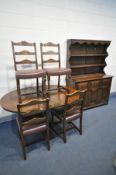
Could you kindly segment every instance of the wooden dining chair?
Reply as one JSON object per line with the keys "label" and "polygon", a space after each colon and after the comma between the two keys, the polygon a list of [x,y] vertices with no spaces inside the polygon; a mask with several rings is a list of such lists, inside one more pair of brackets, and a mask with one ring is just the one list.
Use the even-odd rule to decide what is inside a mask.
{"label": "wooden dining chair", "polygon": [[49,130],[49,122],[47,113],[49,108],[49,99],[47,98],[43,99],[35,99],[25,102],[26,103],[17,104],[18,114],[17,118],[16,119],[18,127],[20,142],[22,147],[23,155],[24,159],[26,159],[26,147],[34,143],[39,140],[32,140],[31,142],[27,142],[26,139],[27,136],[31,136],[40,132],[46,132],[46,138],[48,146],[48,150],[50,150]]}
{"label": "wooden dining chair", "polygon": [[30,43],[25,41],[17,42],[13,42],[12,40],[11,45],[12,43],[12,49],[14,62],[14,66],[16,74],[17,94],[18,92],[19,102],[21,102],[21,97],[25,95],[30,95],[31,93],[31,92],[23,94],[21,90],[20,80],[32,79],[36,79],[36,92],[32,92],[34,93],[37,93],[38,96],[41,92],[39,88],[39,80],[41,77],[42,81],[42,89],[43,93],[47,93],[45,92],[46,84],[46,72],[44,70],[38,69],[37,53],[36,48],[36,43]]}
{"label": "wooden dining chair", "polygon": [[[53,128],[57,135],[59,135],[64,141],[65,144],[67,142],[66,135],[66,131],[70,129],[75,128],[82,136],[82,129],[83,113],[83,106],[85,94],[86,91],[84,90],[82,91],[76,91],[72,93],[68,94],[66,94],[65,102],[64,107],[56,109],[53,109],[52,112],[53,121],[52,122],[54,125]],[[77,124],[72,121],[76,121],[74,120],[79,119],[79,126],[75,125]],[[60,130],[62,130],[60,133],[58,129],[55,129],[59,127],[54,127],[56,125],[60,125]],[[57,118],[57,120],[55,123],[55,118]]]}
{"label": "wooden dining chair", "polygon": [[60,46],[59,42],[58,44],[51,43],[53,42],[49,42],[47,43],[40,43],[41,59],[42,64],[42,68],[47,72],[48,86],[48,91],[53,90],[54,90],[51,86],[50,81],[52,76],[57,76],[58,78],[57,88],[55,89],[65,89],[64,86],[61,86],[60,78],[63,74],[64,75],[67,77],[67,80],[70,80],[71,74],[71,69],[67,68],[62,68],[61,65],[60,50]]}

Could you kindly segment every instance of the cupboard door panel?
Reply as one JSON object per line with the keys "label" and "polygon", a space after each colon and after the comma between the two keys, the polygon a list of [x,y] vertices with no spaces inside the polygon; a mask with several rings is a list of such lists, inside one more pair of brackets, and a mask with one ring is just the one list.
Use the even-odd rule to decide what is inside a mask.
{"label": "cupboard door panel", "polygon": [[76,83],[76,89],[79,90],[77,89],[81,90],[85,90],[86,89],[87,90],[85,96],[85,98],[84,107],[88,107],[90,105],[90,101],[89,97],[90,99],[88,92],[88,84],[89,86],[88,82],[82,82],[80,83]]}
{"label": "cupboard door panel", "polygon": [[89,93],[88,91],[90,98],[90,103],[91,105],[95,105],[99,103],[100,100],[98,96],[99,96],[99,92],[100,82],[99,80],[95,81],[90,81],[89,89]]}
{"label": "cupboard door panel", "polygon": [[88,82],[80,82],[82,83],[77,83],[76,86],[77,89],[82,90],[88,89]]}
{"label": "cupboard door panel", "polygon": [[101,86],[102,96],[102,102],[107,103],[108,103],[108,100],[110,91],[111,81],[113,79],[109,78],[111,79],[106,79],[102,80]]}

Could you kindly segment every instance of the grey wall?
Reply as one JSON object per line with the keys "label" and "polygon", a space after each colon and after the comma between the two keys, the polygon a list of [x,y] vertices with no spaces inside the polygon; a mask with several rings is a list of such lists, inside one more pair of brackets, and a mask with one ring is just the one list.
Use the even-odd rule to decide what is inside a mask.
{"label": "grey wall", "polygon": [[[37,43],[38,55],[38,60],[40,63],[39,44],[41,42],[46,42],[48,41],[59,42],[61,46],[61,50],[62,66],[64,67],[66,63],[66,40],[71,38],[84,39],[91,39],[112,40],[111,44],[108,50],[109,54],[106,60],[107,62],[107,67],[105,68],[105,72],[110,75],[114,76],[112,85],[111,92],[116,92],[116,80],[115,76],[116,74],[116,51],[115,47],[116,39],[116,12],[115,14],[116,6],[116,1],[114,0],[66,0],[9,0],[0,0],[0,62],[1,60],[0,69],[0,81],[1,79],[0,88],[0,98],[6,93],[12,90],[16,89],[15,78],[13,63],[12,53],[11,46],[11,41],[22,41],[20,40],[34,41]],[[9,115],[3,109],[0,109],[0,117],[2,116]]]}

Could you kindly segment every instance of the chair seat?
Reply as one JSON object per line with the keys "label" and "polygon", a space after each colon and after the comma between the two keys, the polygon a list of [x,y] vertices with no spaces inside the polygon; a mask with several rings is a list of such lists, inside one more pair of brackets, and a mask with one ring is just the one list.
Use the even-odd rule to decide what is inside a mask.
{"label": "chair seat", "polygon": [[[79,116],[80,118],[80,113],[81,115],[80,110],[76,110],[72,111],[69,110],[65,117],[65,119],[67,122],[72,121],[78,118]],[[56,108],[53,112],[55,115],[57,117],[61,120],[63,120],[64,115],[63,117],[62,113],[63,115],[63,108],[57,110]]]}
{"label": "chair seat", "polygon": [[26,135],[34,133],[38,131],[38,132],[41,131],[39,132],[46,130],[47,126],[46,121],[45,123],[45,118],[44,117],[42,118],[33,118],[25,122],[23,122],[22,128],[24,136],[25,135]]}
{"label": "chair seat", "polygon": [[45,124],[39,125],[38,127],[38,124],[33,124],[35,125],[31,126],[26,125],[28,126],[23,126],[22,129],[23,129],[23,133],[24,135],[28,135],[38,132],[45,131],[47,129],[47,125]]}
{"label": "chair seat", "polygon": [[77,112],[75,111],[72,115],[68,115],[66,116],[66,120],[67,122],[72,121],[78,118],[79,116],[80,118],[80,112],[78,110]]}
{"label": "chair seat", "polygon": [[51,75],[52,76],[62,75],[66,75],[71,74],[71,69],[67,68],[46,68],[48,69],[44,69],[49,76]]}
{"label": "chair seat", "polygon": [[44,70],[19,70],[21,71],[16,71],[16,78],[19,79],[28,79],[41,77],[47,74],[46,73]]}

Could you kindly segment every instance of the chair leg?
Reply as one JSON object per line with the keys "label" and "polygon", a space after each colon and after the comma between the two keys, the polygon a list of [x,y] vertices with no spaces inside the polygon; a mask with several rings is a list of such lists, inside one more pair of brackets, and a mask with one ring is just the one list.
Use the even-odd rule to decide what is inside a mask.
{"label": "chair leg", "polygon": [[39,96],[39,81],[37,77],[36,79],[36,88],[37,96]]}
{"label": "chair leg", "polygon": [[16,79],[17,87],[17,91],[19,103],[21,103],[21,95],[20,84],[20,80],[18,79]]}
{"label": "chair leg", "polygon": [[71,86],[71,75],[67,75],[66,78],[66,86],[69,87]]}
{"label": "chair leg", "polygon": [[46,94],[46,77],[45,75],[42,79],[42,90],[44,97]]}
{"label": "chair leg", "polygon": [[48,150],[50,150],[50,143],[49,130],[49,126],[47,129],[47,138]]}
{"label": "chair leg", "polygon": [[67,142],[66,135],[66,125],[65,127],[66,124],[64,120],[63,125],[63,139],[65,144]]}
{"label": "chair leg", "polygon": [[25,146],[25,142],[23,137],[22,134],[19,133],[20,141],[22,149],[24,161],[25,160],[27,159],[26,154]]}
{"label": "chair leg", "polygon": [[58,76],[58,89],[60,86],[60,76]]}
{"label": "chair leg", "polygon": [[26,155],[26,151],[24,146],[22,145],[23,157],[25,161],[27,159]]}
{"label": "chair leg", "polygon": [[82,136],[82,116],[80,116],[80,133]]}
{"label": "chair leg", "polygon": [[50,88],[50,76],[48,74],[48,91]]}

